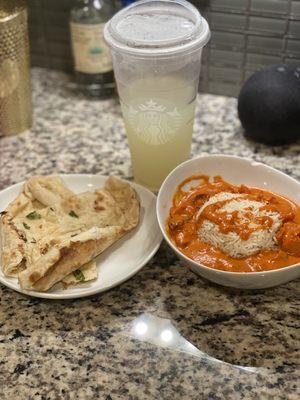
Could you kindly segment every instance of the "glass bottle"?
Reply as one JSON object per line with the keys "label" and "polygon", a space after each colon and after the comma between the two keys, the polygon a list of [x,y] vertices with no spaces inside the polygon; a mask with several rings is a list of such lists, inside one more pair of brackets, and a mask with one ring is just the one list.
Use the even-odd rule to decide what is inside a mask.
{"label": "glass bottle", "polygon": [[75,5],[71,10],[71,17],[70,26],[75,69],[75,77],[79,90],[88,96],[96,98],[106,98],[112,96],[115,91],[115,84],[110,50],[103,39],[103,29],[106,21],[110,19],[114,12],[114,2],[101,0],[77,0]]}

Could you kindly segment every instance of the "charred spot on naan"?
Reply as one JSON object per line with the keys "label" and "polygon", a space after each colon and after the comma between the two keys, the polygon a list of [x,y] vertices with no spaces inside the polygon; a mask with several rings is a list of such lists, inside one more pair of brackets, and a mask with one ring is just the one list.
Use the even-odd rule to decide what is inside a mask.
{"label": "charred spot on naan", "polygon": [[13,222],[12,219],[9,223],[9,225],[17,234],[20,239],[25,243],[27,242],[27,238],[24,232],[23,232],[19,229],[17,227]]}
{"label": "charred spot on naan", "polygon": [[63,204],[66,209],[72,210],[76,210],[80,209],[82,201],[81,200],[77,195],[76,195],[69,197]]}
{"label": "charred spot on naan", "polygon": [[41,275],[38,271],[34,271],[29,277],[29,281],[33,284],[39,280],[42,276]]}
{"label": "charred spot on naan", "polygon": [[43,256],[44,255],[48,252],[50,245],[51,244],[47,243],[40,248],[40,252]]}
{"label": "charred spot on naan", "polygon": [[102,193],[96,192],[95,193],[96,197],[94,201],[94,210],[97,212],[103,211],[105,210],[104,203],[104,197]]}

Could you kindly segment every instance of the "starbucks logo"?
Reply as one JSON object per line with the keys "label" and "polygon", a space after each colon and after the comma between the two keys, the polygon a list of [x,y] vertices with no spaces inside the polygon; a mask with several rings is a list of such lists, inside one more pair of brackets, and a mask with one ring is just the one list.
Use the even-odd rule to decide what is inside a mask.
{"label": "starbucks logo", "polygon": [[148,144],[155,145],[165,144],[173,139],[182,123],[182,117],[177,108],[162,100],[149,99],[151,100],[146,101],[135,106],[130,105],[126,112],[128,121],[131,126],[132,131],[143,141]]}

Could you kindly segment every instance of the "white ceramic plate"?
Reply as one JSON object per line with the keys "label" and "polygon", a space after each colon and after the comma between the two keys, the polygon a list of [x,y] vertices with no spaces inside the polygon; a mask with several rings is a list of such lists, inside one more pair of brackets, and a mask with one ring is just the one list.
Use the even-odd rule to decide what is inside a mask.
{"label": "white ceramic plate", "polygon": [[[120,284],[134,275],[151,259],[158,249],[162,240],[162,236],[157,222],[155,209],[156,203],[156,198],[150,191],[143,187],[133,183],[132,185],[139,195],[141,207],[141,214],[139,226],[117,242],[97,258],[97,266],[99,270],[98,280],[90,282],[64,290],[54,286],[49,292],[39,292],[23,290],[20,287],[17,279],[5,277],[0,268],[0,282],[4,285],[21,293],[36,297],[52,299],[68,299],[88,296],[105,291]],[[107,177],[99,175],[75,175],[61,175],[67,187],[76,193],[87,191],[93,191],[98,188],[103,187]],[[18,183],[0,192],[0,211],[4,210],[10,202],[16,198],[20,191],[23,183]]]}
{"label": "white ceramic plate", "polygon": [[228,182],[239,185],[240,184],[262,188],[283,195],[299,204],[300,202],[300,183],[294,179],[279,171],[264,164],[239,157],[222,155],[212,155],[210,156],[203,156],[187,161],[183,163],[173,170],[165,180],[160,189],[157,202],[157,215],[160,227],[165,239],[184,264],[189,266],[192,270],[203,277],[221,285],[238,288],[247,289],[258,289],[270,287],[278,285],[300,277],[300,263],[279,269],[262,272],[240,273],[217,270],[195,262],[184,255],[179,250],[169,238],[166,231],[165,226],[174,195],[179,184],[185,179],[191,176],[202,173],[211,176],[219,175]]}

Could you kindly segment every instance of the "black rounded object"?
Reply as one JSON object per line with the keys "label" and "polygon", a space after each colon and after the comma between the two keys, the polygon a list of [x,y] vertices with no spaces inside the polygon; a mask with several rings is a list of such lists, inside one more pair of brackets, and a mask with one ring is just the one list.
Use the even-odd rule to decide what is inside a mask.
{"label": "black rounded object", "polygon": [[246,82],[241,90],[238,100],[238,114],[246,136],[258,142],[274,145],[280,145],[294,142],[300,139],[300,67],[294,68],[280,64],[265,68],[254,73]]}

